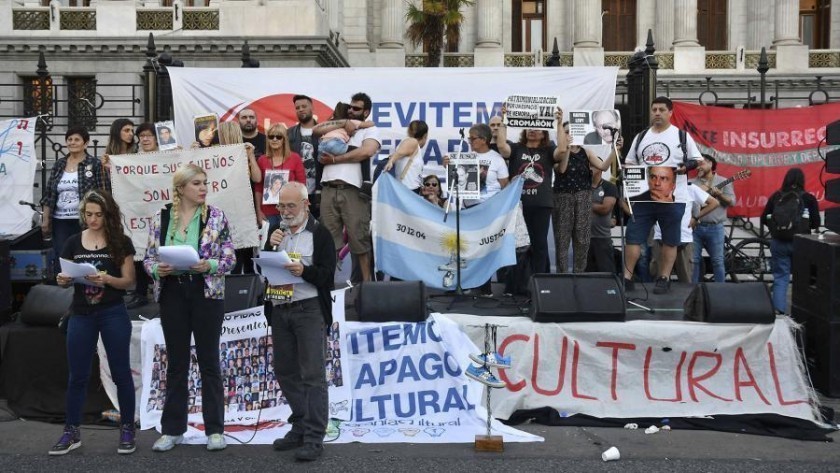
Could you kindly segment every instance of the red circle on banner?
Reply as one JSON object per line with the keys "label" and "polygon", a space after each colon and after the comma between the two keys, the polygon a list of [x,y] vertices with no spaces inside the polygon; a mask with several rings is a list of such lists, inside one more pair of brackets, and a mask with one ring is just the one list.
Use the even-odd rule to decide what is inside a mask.
{"label": "red circle on banner", "polygon": [[[256,113],[258,122],[258,129],[261,133],[265,133],[265,125],[267,120],[272,124],[279,122],[283,123],[289,128],[298,122],[293,101],[293,97],[297,94],[275,94],[258,99],[248,104],[241,104],[233,106],[225,113],[221,116],[221,121],[227,121],[234,120],[236,113],[243,109],[247,108],[252,110]],[[318,122],[326,121],[333,114],[333,108],[312,97],[313,114]]]}

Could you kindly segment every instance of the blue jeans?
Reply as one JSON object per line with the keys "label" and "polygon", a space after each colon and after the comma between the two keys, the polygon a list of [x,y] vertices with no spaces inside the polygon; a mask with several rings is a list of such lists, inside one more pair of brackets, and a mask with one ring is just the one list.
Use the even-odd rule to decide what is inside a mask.
{"label": "blue jeans", "polygon": [[716,225],[697,225],[693,231],[694,246],[693,257],[693,269],[692,282],[699,283],[701,276],[700,271],[702,256],[702,250],[705,248],[710,257],[714,276],[714,281],[720,283],[725,282],[724,247],[725,237],[725,230],[723,222]]}
{"label": "blue jeans", "polygon": [[133,425],[135,414],[135,392],[129,360],[130,342],[132,330],[130,319],[124,304],[120,303],[88,314],[75,314],[68,320],[67,347],[69,378],[66,399],[66,425],[80,425],[91,368],[91,364],[100,334],[104,345],[112,378],[117,388],[118,401],[122,423]]}
{"label": "blue jeans", "polygon": [[776,239],[771,239],[770,243],[771,257],[771,266],[773,275],[772,292],[772,299],[775,310],[782,312],[787,313],[787,291],[790,283],[793,249],[793,241],[784,241]]}
{"label": "blue jeans", "polygon": [[335,156],[347,153],[348,145],[344,141],[338,138],[330,138],[320,142],[318,146],[318,150],[319,156],[323,153],[327,153]]}

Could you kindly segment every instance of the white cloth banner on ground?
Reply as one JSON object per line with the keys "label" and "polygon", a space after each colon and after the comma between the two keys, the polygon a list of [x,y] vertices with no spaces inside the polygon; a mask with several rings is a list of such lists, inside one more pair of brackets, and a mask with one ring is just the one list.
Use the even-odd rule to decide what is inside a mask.
{"label": "white cloth banner on ground", "polygon": [[516,211],[524,179],[517,177],[504,189],[483,203],[460,212],[460,234],[456,232],[457,221],[454,201],[448,217],[444,222],[444,209],[430,203],[407,188],[390,175],[384,173],[373,187],[373,216],[371,226],[377,268],[389,275],[405,280],[420,280],[430,287],[453,290],[457,284],[458,234],[460,242],[461,288],[472,288],[480,286],[490,278],[499,267],[516,264]]}
{"label": "white cloth banner on ground", "polygon": [[257,223],[250,184],[247,155],[243,144],[207,148],[112,156],[110,172],[114,197],[125,217],[126,227],[137,252],[134,259],[142,261],[148,241],[150,222],[157,211],[172,200],[172,176],[182,165],[190,163],[196,164],[207,172],[207,202],[222,209],[229,222],[233,243],[236,248],[259,247]]}
{"label": "white cloth banner on ground", "polygon": [[524,94],[559,97],[559,105],[566,110],[583,109],[610,109],[614,108],[617,67],[536,68],[324,68],[265,68],[249,69],[169,68],[178,136],[192,136],[192,116],[204,113],[218,113],[221,121],[233,120],[240,109],[249,108],[256,112],[260,128],[264,133],[266,122],[282,122],[289,126],[297,122],[292,96],[302,94],[312,97],[314,113],[319,121],[327,121],[337,101],[349,103],[351,95],[360,91],[368,92],[373,102],[371,119],[377,124],[382,145],[376,162],[394,152],[399,141],[405,137],[405,129],[412,120],[425,120],[429,127],[429,139],[424,151],[424,162],[435,161],[439,171],[443,155],[454,151],[460,141],[458,128],[467,128],[476,123],[487,123],[492,115],[499,115],[502,104],[507,96]]}
{"label": "white cloth banner on ground", "polygon": [[33,182],[37,167],[37,160],[34,147],[34,135],[37,118],[22,118],[0,121],[0,235],[18,236],[29,231],[32,227],[33,210],[27,206],[19,205],[19,201],[33,202]]}
{"label": "white cloth banner on ground", "polygon": [[[333,420],[329,421],[325,443],[472,443],[477,435],[486,435],[486,410],[481,406],[483,386],[465,376],[464,371],[470,362],[468,355],[477,349],[458,326],[444,316],[435,313],[426,323],[370,323],[348,322],[346,334],[351,369],[348,380],[352,387],[352,419],[348,421]],[[251,443],[266,444],[284,435],[289,427],[273,422],[267,422],[256,428],[226,428],[226,434],[244,442],[254,437]],[[541,437],[520,431],[493,420],[490,433],[503,436],[505,442],[522,442],[543,441]],[[334,403],[331,399],[331,413],[335,418]]]}
{"label": "white cloth banner on ground", "polygon": [[[286,420],[291,412],[274,375],[272,362],[274,358],[270,327],[266,324],[262,306],[225,314],[220,345],[220,356],[225,397],[225,426],[251,426],[247,428],[232,427],[230,431],[252,433],[256,424],[266,422],[271,426],[287,430]],[[142,379],[142,394],[139,399],[141,429],[159,428],[166,391],[166,367],[169,362],[159,318],[144,323],[141,337]],[[343,307],[344,290],[332,292],[338,309],[333,311],[333,323],[325,339],[325,347],[329,346],[326,366],[331,416],[344,420],[350,418],[350,388],[347,373],[349,373],[347,350],[342,335],[346,330]],[[206,443],[201,412],[201,380],[193,346],[190,351],[193,358],[190,364],[187,443]]]}
{"label": "white cloth banner on ground", "polygon": [[508,388],[497,390],[492,398],[492,409],[497,418],[508,419],[516,410],[552,407],[563,415],[584,414],[603,418],[674,417],[772,413],[819,423],[816,408],[818,400],[809,386],[793,334],[794,324],[790,318],[777,319],[774,325],[718,324],[678,321],[633,321],[622,323],[537,323],[522,317],[485,317],[460,315],[448,315],[461,326],[475,343],[484,342],[484,323],[498,324],[498,352],[512,357],[512,368],[497,371]]}

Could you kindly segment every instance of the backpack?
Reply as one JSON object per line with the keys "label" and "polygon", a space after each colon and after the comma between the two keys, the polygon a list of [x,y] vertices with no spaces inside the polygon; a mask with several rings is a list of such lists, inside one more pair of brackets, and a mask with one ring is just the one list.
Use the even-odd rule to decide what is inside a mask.
{"label": "backpack", "polygon": [[774,200],[774,204],[772,213],[766,221],[772,237],[779,240],[792,241],[795,234],[806,233],[809,222],[802,218],[804,203],[802,199],[802,192],[797,190],[781,192]]}

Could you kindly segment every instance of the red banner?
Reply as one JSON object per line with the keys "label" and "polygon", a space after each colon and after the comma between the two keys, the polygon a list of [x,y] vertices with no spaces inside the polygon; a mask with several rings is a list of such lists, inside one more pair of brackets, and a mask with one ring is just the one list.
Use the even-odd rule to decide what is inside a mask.
{"label": "red banner", "polygon": [[[723,177],[729,177],[746,168],[752,171],[751,178],[734,183],[737,202],[729,210],[729,216],[758,217],[771,194],[780,188],[785,174],[790,167],[797,166],[804,171],[806,178],[806,190],[814,194],[820,202],[821,209],[830,204],[823,200],[825,190],[820,178],[824,165],[819,153],[825,154],[836,146],[826,147],[824,142],[826,125],[840,118],[840,103],[797,108],[765,110],[751,109],[734,109],[675,102],[671,123],[689,132],[703,153],[713,155],[718,162],[717,174]],[[823,176],[824,181],[832,176]]]}

